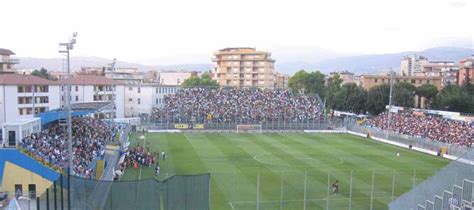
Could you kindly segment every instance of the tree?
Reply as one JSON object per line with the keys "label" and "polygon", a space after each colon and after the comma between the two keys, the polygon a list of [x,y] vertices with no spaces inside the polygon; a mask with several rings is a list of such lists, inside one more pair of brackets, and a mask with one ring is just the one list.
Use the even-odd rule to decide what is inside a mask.
{"label": "tree", "polygon": [[[416,88],[415,86],[409,83],[405,82],[402,82],[395,85],[394,86],[392,94],[393,99],[392,104],[396,106],[407,107],[414,107],[415,103],[414,99]],[[388,105],[388,100],[387,103]]]}
{"label": "tree", "polygon": [[415,92],[418,97],[418,105],[420,106],[422,97],[425,98],[425,103],[428,108],[432,100],[436,95],[438,92],[437,87],[431,84],[424,84],[416,88]]}
{"label": "tree", "polygon": [[324,81],[325,75],[318,71],[309,73],[304,70],[299,70],[301,71],[296,72],[293,76],[289,78],[288,85],[289,87],[294,93],[298,93],[304,91],[305,94],[318,94],[319,96],[323,96],[324,92]]}
{"label": "tree", "polygon": [[474,96],[469,94],[466,90],[459,86],[455,85],[446,86],[437,94],[432,103],[432,106],[437,109],[445,110],[450,111],[470,113],[474,113]]}
{"label": "tree", "polygon": [[473,95],[474,97],[474,84],[471,82],[470,81],[468,78],[467,81],[463,86],[463,88],[469,95]]}
{"label": "tree", "polygon": [[367,91],[363,88],[358,86],[354,83],[349,83],[342,85],[341,89],[336,94],[335,99],[335,103],[334,105],[336,110],[346,111],[359,114],[362,114],[366,112],[367,95]]}
{"label": "tree", "polygon": [[381,113],[385,110],[385,106],[388,104],[389,100],[390,85],[388,84],[381,84],[383,85],[378,85],[373,87],[369,89],[367,96],[367,111],[372,114],[377,115]]}
{"label": "tree", "polygon": [[288,83],[289,88],[295,93],[297,93],[303,90],[304,89],[306,90],[307,81],[309,78],[309,73],[304,70],[297,71],[294,75],[289,78]]}
{"label": "tree", "polygon": [[334,109],[335,107],[336,101],[336,97],[337,93],[341,90],[341,86],[342,80],[339,75],[340,74],[336,74],[334,77],[330,78],[329,78],[327,87],[325,89],[324,94],[326,101],[326,107],[330,109]]}
{"label": "tree", "polygon": [[324,92],[325,80],[325,75],[323,74],[319,71],[314,71],[316,72],[311,72],[307,81],[307,91],[305,91],[309,94],[318,94],[319,96],[323,96]]}
{"label": "tree", "polygon": [[39,77],[50,80],[55,80],[55,78],[51,76],[45,68],[40,68],[42,69],[38,70],[37,69],[32,72],[31,75]]}
{"label": "tree", "polygon": [[218,87],[219,85],[216,80],[212,80],[211,75],[208,73],[210,72],[204,72],[200,77],[195,75],[190,77],[182,82],[182,87]]}

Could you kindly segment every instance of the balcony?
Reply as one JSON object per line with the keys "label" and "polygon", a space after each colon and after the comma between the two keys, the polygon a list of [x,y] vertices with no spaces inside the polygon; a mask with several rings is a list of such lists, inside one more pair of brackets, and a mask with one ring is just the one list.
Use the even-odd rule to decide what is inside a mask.
{"label": "balcony", "polygon": [[4,58],[0,60],[0,63],[5,64],[19,64],[19,59]]}

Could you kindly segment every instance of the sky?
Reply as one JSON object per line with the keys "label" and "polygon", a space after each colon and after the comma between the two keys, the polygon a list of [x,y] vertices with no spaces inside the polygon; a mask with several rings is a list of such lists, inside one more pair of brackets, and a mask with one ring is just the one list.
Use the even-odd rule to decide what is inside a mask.
{"label": "sky", "polygon": [[227,47],[253,47],[267,51],[309,51],[313,49],[344,54],[361,54],[384,53],[418,50],[439,46],[460,46],[474,48],[474,32],[473,21],[474,1],[466,0],[289,0],[282,1],[276,0],[152,0],[148,1],[136,0],[3,0],[0,4],[3,19],[0,31],[0,48],[12,49],[19,57],[39,57],[44,58],[59,57],[58,43],[67,41],[72,32],[78,32],[77,43],[72,53],[76,56],[95,56],[149,64],[165,65],[169,64],[210,62],[210,57],[214,51]]}

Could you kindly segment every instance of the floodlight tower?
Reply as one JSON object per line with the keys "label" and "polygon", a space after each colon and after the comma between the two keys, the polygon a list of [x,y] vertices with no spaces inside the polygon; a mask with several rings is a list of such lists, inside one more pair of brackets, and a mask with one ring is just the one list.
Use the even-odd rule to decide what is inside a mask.
{"label": "floodlight tower", "polygon": [[387,127],[386,131],[387,131],[386,135],[386,139],[388,139],[388,132],[390,128],[391,124],[391,119],[392,115],[391,113],[392,107],[392,103],[393,85],[394,82],[393,77],[394,73],[392,68],[390,68],[390,84],[389,101],[388,114]]}
{"label": "floodlight tower", "polygon": [[[115,120],[117,115],[116,112],[116,88],[117,88],[115,84],[114,84],[112,87],[112,99],[113,111],[113,115],[111,116],[112,120],[112,124],[115,129]],[[111,71],[112,75],[112,79],[114,83],[115,83],[114,76],[116,71],[116,63],[117,59],[115,58],[114,58],[112,63],[109,64],[109,67]],[[115,138],[114,141],[115,143]]]}
{"label": "floodlight tower", "polygon": [[73,145],[72,136],[72,132],[71,111],[71,80],[70,59],[70,50],[74,49],[74,45],[76,42],[77,32],[73,32],[72,38],[70,38],[69,42],[63,43],[59,43],[60,48],[63,48],[58,52],[61,53],[65,53],[67,57],[67,95],[66,99],[67,109],[67,118],[68,148],[68,153],[69,157],[68,159],[69,163],[69,167],[68,174],[71,175],[73,174],[73,160],[72,143]]}

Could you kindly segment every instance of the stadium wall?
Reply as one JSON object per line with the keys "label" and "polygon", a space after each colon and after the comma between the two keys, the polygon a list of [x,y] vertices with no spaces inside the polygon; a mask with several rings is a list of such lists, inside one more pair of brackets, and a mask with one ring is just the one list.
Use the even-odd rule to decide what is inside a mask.
{"label": "stadium wall", "polygon": [[0,191],[15,192],[15,185],[21,185],[23,194],[27,192],[30,184],[35,184],[36,190],[35,194],[42,194],[54,181],[58,179],[60,175],[58,173],[15,149],[0,149]]}

